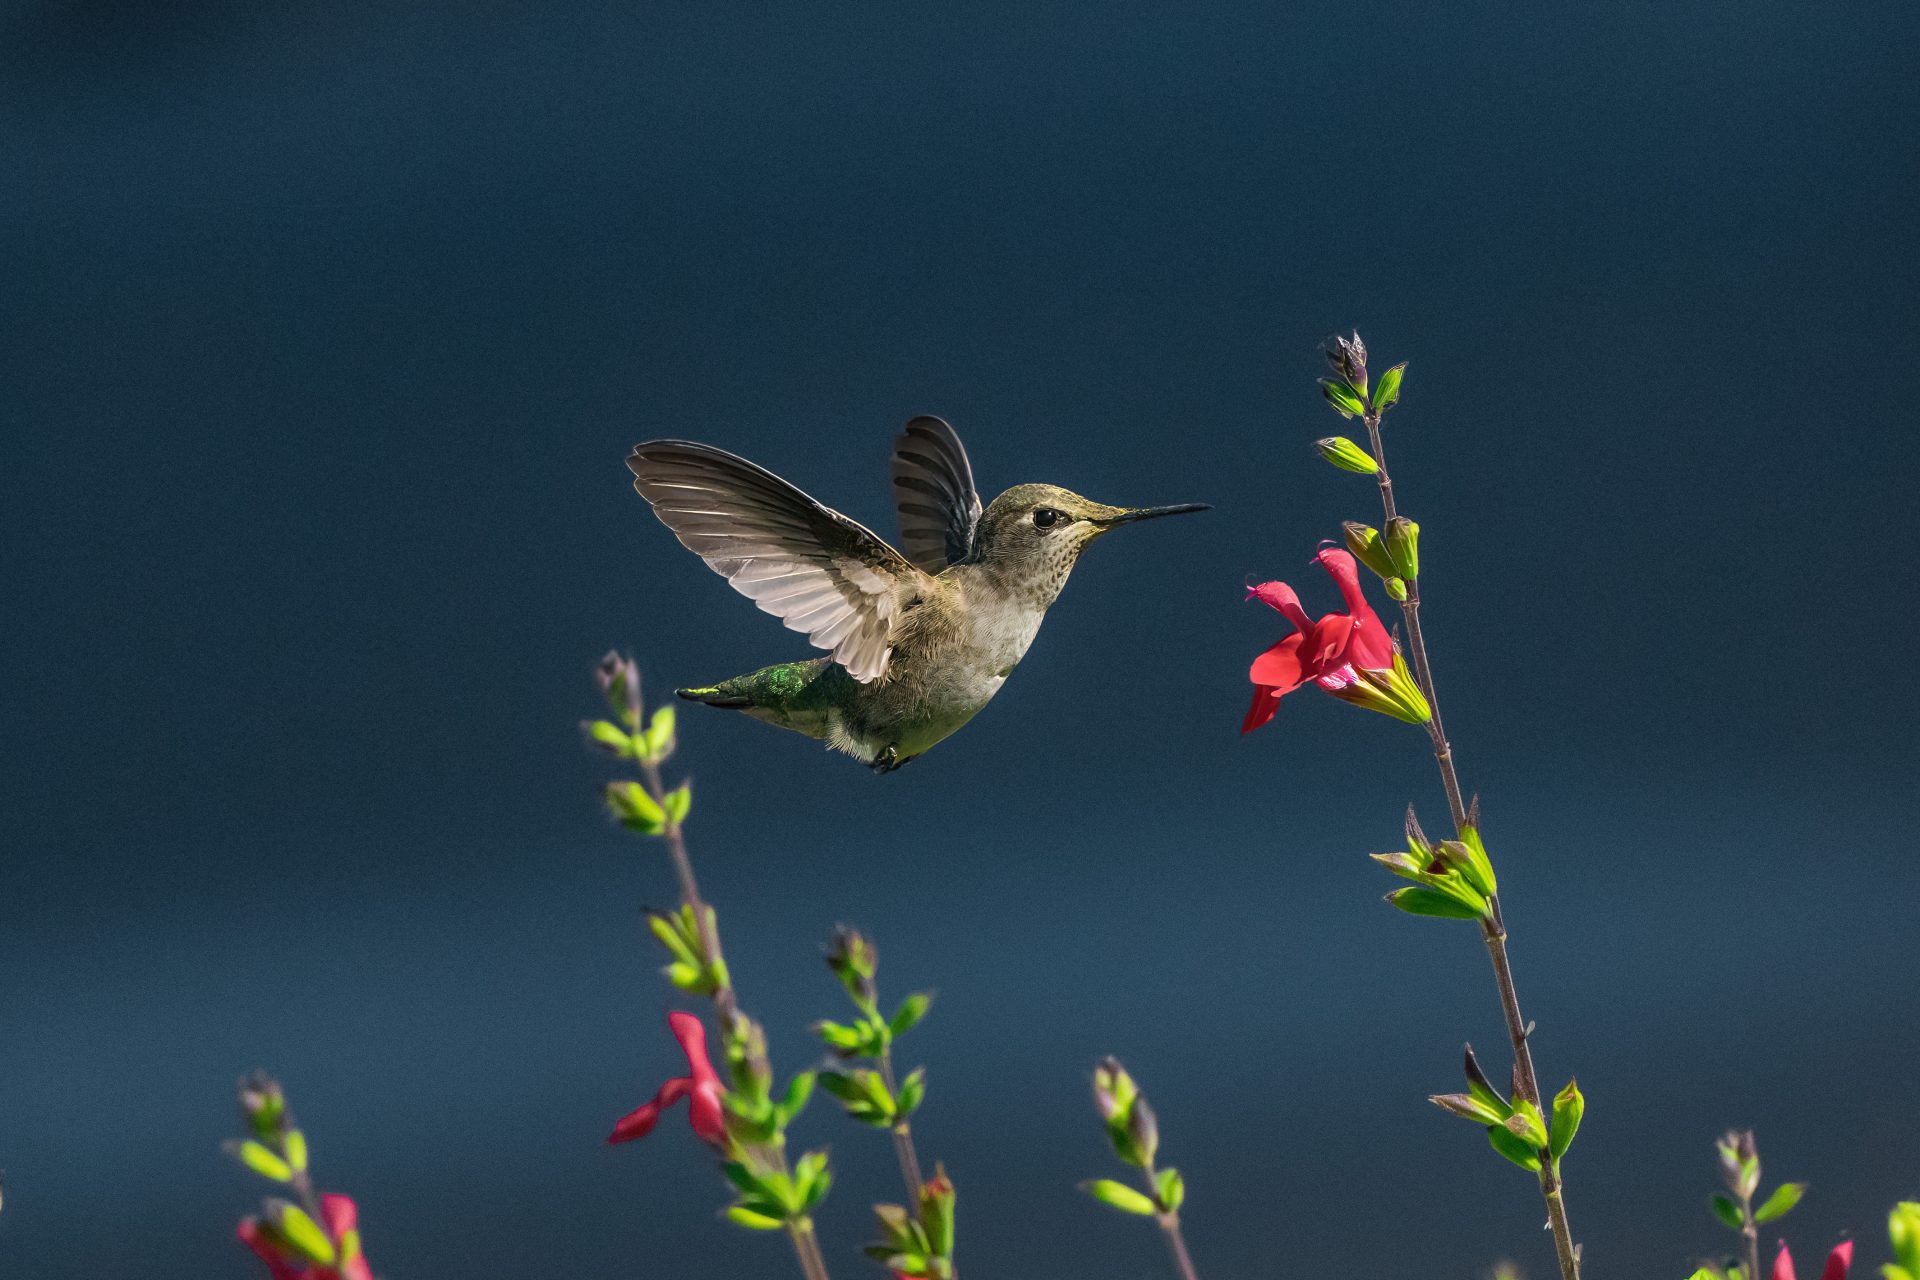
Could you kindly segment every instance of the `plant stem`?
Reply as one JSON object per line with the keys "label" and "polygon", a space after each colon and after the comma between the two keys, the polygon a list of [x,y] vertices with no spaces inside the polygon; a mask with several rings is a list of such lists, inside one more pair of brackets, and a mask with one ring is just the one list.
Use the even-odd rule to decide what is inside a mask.
{"label": "plant stem", "polygon": [[[920,1166],[909,1122],[903,1118],[892,1129],[894,1144],[911,1205],[919,1204],[923,1181]],[[899,1094],[891,1062],[890,1049],[882,1049],[878,1059],[881,1076],[890,1096],[897,1099]]]}
{"label": "plant stem", "polygon": [[[1198,1276],[1184,1240],[1177,1209],[1161,1209],[1154,1215],[1166,1239],[1174,1266],[1181,1280],[1198,1280]],[[1151,1162],[1141,1169],[1147,1193],[1157,1207],[1163,1203],[1159,1189],[1157,1172]]]}
{"label": "plant stem", "polygon": [[1758,1280],[1759,1272],[1759,1249],[1757,1224],[1752,1211],[1752,1198],[1750,1194],[1742,1199],[1743,1233],[1747,1257],[1747,1266],[1744,1280]]}
{"label": "plant stem", "polygon": [[[670,816],[662,834],[679,881],[682,901],[693,913],[707,970],[720,977],[711,998],[723,1038],[744,1022],[723,955],[716,922],[700,894],[680,821]],[[807,1280],[830,1280],[824,1257],[809,1218],[787,1223],[797,1257]],[[639,763],[645,787],[656,804],[665,809],[666,790],[657,761],[642,758]],[[783,1146],[776,1142],[760,1148],[769,1163],[783,1175],[790,1171]],[[751,1067],[764,1078],[771,1078],[772,1070],[764,1054],[751,1048],[757,1037],[744,1037],[752,1056]]]}
{"label": "plant stem", "polygon": [[[1432,715],[1426,725],[1457,835],[1467,826],[1469,817],[1449,739],[1445,731],[1419,615],[1420,598],[1417,578],[1405,580],[1406,598],[1401,604],[1414,674]],[[1530,1028],[1522,1016],[1507,949],[1507,931],[1497,895],[1489,895],[1490,917],[1481,921],[1482,934],[1491,960],[1514,1059],[1517,1094],[1545,1113],[1547,1109],[1539,1085],[1529,1045]],[[1555,1244],[1562,1280],[1579,1280],[1579,1250],[1572,1237],[1557,1163],[1547,1150],[1540,1151],[1539,1183]],[[1377,479],[1387,522],[1399,517],[1381,435],[1380,414],[1376,410],[1363,417],[1377,468]]]}
{"label": "plant stem", "polygon": [[802,1219],[788,1224],[789,1233],[792,1240],[796,1257],[807,1280],[829,1280],[822,1252],[810,1220]]}

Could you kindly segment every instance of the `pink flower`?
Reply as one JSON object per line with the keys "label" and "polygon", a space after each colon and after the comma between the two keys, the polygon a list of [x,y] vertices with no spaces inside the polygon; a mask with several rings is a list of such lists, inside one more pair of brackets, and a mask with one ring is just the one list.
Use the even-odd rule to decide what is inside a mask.
{"label": "pink flower", "polygon": [[243,1219],[237,1230],[238,1238],[266,1264],[271,1280],[373,1280],[371,1269],[359,1245],[357,1233],[357,1207],[351,1198],[336,1193],[321,1196],[322,1219],[329,1237],[348,1257],[342,1265],[322,1267],[295,1252],[257,1218]]}
{"label": "pink flower", "polygon": [[[1327,546],[1314,557],[1333,579],[1347,607],[1347,613],[1329,613],[1316,620],[1309,619],[1292,587],[1281,581],[1266,582],[1248,592],[1283,615],[1297,630],[1255,659],[1248,674],[1257,691],[1241,728],[1244,734],[1272,720],[1281,698],[1311,681],[1331,694],[1372,706],[1374,700],[1356,696],[1388,681],[1398,664],[1391,636],[1366,600],[1360,586],[1357,563],[1349,551]],[[1417,722],[1425,720],[1423,703]]]}
{"label": "pink flower", "polygon": [[[1830,1251],[1822,1273],[1821,1280],[1845,1280],[1850,1266],[1853,1247],[1853,1241],[1842,1241]],[[1795,1280],[1795,1268],[1788,1248],[1783,1241],[1776,1257],[1771,1280]]]}
{"label": "pink flower", "polygon": [[689,1063],[689,1075],[666,1080],[652,1100],[620,1119],[607,1142],[620,1143],[642,1138],[655,1127],[663,1110],[683,1097],[688,1097],[691,1126],[698,1137],[724,1150],[726,1143],[723,1101],[725,1090],[707,1055],[705,1027],[695,1015],[677,1011],[669,1014],[668,1022]]}

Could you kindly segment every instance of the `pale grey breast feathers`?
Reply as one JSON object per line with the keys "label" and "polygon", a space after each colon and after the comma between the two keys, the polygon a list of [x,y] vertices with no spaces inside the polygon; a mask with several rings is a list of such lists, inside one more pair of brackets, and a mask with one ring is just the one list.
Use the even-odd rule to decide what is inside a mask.
{"label": "pale grey breast feathers", "polygon": [[891,467],[892,486],[902,535],[902,549],[909,560],[926,573],[936,574],[971,557],[982,506],[964,448],[954,430],[940,418],[924,415],[909,422],[896,440]]}
{"label": "pale grey breast feathers", "polygon": [[858,681],[871,682],[886,670],[894,621],[926,581],[917,568],[864,526],[826,507],[769,471],[727,452],[694,442],[663,440],[638,445],[627,461],[637,490],[682,543],[755,603],[828,653]]}

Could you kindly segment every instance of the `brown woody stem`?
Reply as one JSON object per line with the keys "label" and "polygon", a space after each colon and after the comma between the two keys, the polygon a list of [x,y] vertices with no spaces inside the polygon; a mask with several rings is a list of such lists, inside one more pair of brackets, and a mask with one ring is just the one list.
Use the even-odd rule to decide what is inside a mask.
{"label": "brown woody stem", "polygon": [[[1420,596],[1417,578],[1405,580],[1406,598],[1401,604],[1414,675],[1431,711],[1427,729],[1457,835],[1467,826],[1468,813],[1449,739],[1446,734],[1420,620]],[[1491,895],[1491,915],[1480,923],[1491,961],[1515,1063],[1516,1093],[1546,1114],[1547,1110],[1538,1082],[1529,1044],[1530,1029],[1522,1016],[1507,949],[1507,931],[1497,895]],[[1555,1244],[1562,1280],[1579,1280],[1579,1254],[1567,1215],[1558,1164],[1548,1150],[1540,1150],[1539,1182]],[[1378,410],[1364,416],[1386,519],[1389,523],[1399,516],[1384,450]]]}

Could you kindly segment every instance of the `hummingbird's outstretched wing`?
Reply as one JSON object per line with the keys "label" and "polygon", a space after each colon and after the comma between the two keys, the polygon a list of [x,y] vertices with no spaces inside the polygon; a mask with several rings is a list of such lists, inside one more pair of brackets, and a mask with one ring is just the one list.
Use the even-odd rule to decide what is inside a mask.
{"label": "hummingbird's outstretched wing", "polygon": [[896,440],[891,466],[892,482],[905,556],[925,573],[936,574],[970,557],[982,508],[964,447],[953,429],[939,417],[921,416],[910,421]]}
{"label": "hummingbird's outstretched wing", "polygon": [[875,680],[887,669],[893,621],[926,581],[920,571],[864,526],[828,508],[764,468],[722,450],[694,442],[663,440],[639,444],[627,460],[636,488],[680,542],[764,610],[826,651],[859,682]]}

